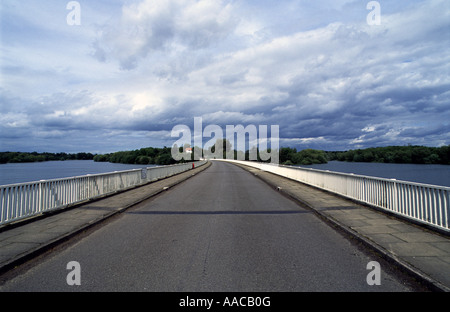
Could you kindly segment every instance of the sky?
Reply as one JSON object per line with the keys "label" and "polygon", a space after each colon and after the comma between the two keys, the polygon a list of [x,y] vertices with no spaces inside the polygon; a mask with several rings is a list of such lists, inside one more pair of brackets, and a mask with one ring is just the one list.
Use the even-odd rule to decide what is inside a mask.
{"label": "sky", "polygon": [[324,1],[262,0],[219,1],[195,0],[81,0],[74,2],[62,0],[0,0],[1,31],[0,64],[0,151],[43,152],[80,152],[105,153],[149,147],[171,146],[180,138],[170,135],[176,125],[185,125],[194,131],[194,117],[201,117],[203,127],[217,125],[225,130],[226,125],[279,125],[279,146],[301,149],[343,150],[394,145],[442,146],[450,143],[450,0],[407,1],[403,0],[375,1],[375,6],[365,0],[328,0]]}

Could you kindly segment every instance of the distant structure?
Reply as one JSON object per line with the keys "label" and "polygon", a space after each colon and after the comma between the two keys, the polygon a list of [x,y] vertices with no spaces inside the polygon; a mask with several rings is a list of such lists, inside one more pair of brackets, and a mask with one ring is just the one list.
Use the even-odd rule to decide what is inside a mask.
{"label": "distant structure", "polygon": [[192,148],[185,148],[185,153],[187,153],[192,154]]}

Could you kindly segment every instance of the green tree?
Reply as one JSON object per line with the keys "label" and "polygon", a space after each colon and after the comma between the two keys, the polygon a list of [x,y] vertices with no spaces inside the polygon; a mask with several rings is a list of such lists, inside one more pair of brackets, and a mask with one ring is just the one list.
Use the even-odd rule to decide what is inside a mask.
{"label": "green tree", "polygon": [[141,155],[136,158],[136,164],[142,164],[144,165],[151,164],[151,158],[149,156],[145,156]]}
{"label": "green tree", "polygon": [[297,151],[295,148],[283,147],[281,149],[280,147],[279,157],[279,161],[281,164],[285,164],[288,161],[292,162],[290,163],[295,163],[293,160],[294,155],[298,152]]}

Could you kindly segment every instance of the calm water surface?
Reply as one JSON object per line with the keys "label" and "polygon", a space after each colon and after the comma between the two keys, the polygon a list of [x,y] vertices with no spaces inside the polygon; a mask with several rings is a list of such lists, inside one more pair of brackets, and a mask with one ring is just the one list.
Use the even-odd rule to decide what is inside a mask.
{"label": "calm water surface", "polygon": [[58,178],[64,178],[89,174],[93,174],[127,170],[138,168],[152,167],[154,165],[134,165],[100,162],[95,162],[91,160],[70,160],[68,161],[52,161],[44,162],[20,163],[0,164],[0,185],[28,182]]}
{"label": "calm water surface", "polygon": [[303,166],[302,167],[356,174],[407,181],[429,184],[450,187],[450,165],[432,165],[410,164],[375,163],[360,163],[333,161],[331,161],[326,164]]}
{"label": "calm water surface", "polygon": [[[153,165],[132,165],[90,161],[86,160],[74,160],[72,161],[56,161],[29,163],[0,164],[0,185],[35,181],[76,176],[134,169],[147,167]],[[357,163],[333,161],[326,164],[303,166],[302,167],[365,175],[386,178],[393,178],[400,180],[444,186],[450,187],[450,166],[440,165],[393,164],[377,163]]]}

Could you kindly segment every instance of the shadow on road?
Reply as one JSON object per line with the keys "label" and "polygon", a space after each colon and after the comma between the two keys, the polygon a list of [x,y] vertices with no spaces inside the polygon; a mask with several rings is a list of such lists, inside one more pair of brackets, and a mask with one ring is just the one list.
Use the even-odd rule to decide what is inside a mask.
{"label": "shadow on road", "polygon": [[229,210],[221,211],[134,211],[126,212],[126,214],[132,214],[155,215],[186,215],[184,214],[191,215],[228,215],[255,214],[259,214],[263,215],[266,214],[270,215],[285,214],[296,214],[313,213],[309,211],[282,210],[270,211],[259,210],[261,211],[233,211]]}

